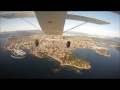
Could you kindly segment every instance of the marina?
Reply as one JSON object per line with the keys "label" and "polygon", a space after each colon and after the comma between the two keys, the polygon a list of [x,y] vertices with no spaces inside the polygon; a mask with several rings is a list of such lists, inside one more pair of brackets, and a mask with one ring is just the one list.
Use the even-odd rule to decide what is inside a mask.
{"label": "marina", "polygon": [[22,50],[20,50],[15,49],[10,53],[14,54],[10,56],[12,57],[15,58],[17,58],[21,59],[25,57],[26,53]]}

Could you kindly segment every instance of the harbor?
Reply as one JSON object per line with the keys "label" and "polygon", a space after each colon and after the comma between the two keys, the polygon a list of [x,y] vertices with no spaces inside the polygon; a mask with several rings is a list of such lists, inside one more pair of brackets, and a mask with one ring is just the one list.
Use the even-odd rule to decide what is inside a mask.
{"label": "harbor", "polygon": [[22,50],[19,50],[15,49],[10,53],[12,53],[11,57],[16,58],[17,58],[21,59],[25,57],[26,53]]}

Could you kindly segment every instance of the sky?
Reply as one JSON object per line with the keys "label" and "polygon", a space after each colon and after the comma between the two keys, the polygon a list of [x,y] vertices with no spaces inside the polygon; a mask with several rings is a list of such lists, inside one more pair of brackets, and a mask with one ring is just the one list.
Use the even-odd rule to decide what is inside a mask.
{"label": "sky", "polygon": [[[87,23],[68,32],[68,33],[71,32],[80,32],[92,35],[106,36],[115,37],[120,37],[120,15],[109,11],[70,11],[66,12],[69,14],[73,14],[78,15],[85,16],[98,19],[112,23],[110,24],[100,25],[91,23]],[[37,30],[39,29],[35,27],[30,24],[19,18],[11,19],[0,18],[0,32],[11,31],[29,30]],[[65,31],[73,27],[82,23],[84,22],[82,21],[70,20],[66,19],[64,27],[64,31]],[[37,17],[34,17],[30,18],[24,18],[33,24],[41,29],[36,18]],[[10,12],[4,11],[0,11],[0,14],[10,13],[12,12],[16,12],[14,11],[8,11]],[[66,32],[65,34],[67,34]]]}

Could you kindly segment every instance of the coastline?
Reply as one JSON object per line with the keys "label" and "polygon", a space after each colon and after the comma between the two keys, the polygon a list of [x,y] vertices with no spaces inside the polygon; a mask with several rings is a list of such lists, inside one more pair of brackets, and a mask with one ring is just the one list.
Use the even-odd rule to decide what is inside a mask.
{"label": "coastline", "polygon": [[[85,65],[81,67],[82,66],[78,66],[70,64],[62,64],[62,60],[61,60],[58,58],[53,56],[49,56],[51,57],[58,61],[59,61],[61,66],[72,66],[76,68],[83,69],[90,69],[91,68],[90,64],[89,67],[85,66]],[[41,57],[35,53],[31,53],[40,58],[44,58],[42,57]],[[80,58],[75,57],[75,58],[80,60],[81,61],[83,60],[78,59]],[[87,61],[86,63],[88,63]]]}
{"label": "coastline", "polygon": [[20,57],[19,57],[11,55],[11,57],[21,59],[25,57],[26,56]]}
{"label": "coastline", "polygon": [[71,66],[82,69],[90,69],[91,67],[90,65],[89,68],[85,67],[79,67],[75,65],[67,64],[63,64],[61,63],[63,62],[58,59],[54,57],[53,58],[58,61],[59,61],[61,66]]}

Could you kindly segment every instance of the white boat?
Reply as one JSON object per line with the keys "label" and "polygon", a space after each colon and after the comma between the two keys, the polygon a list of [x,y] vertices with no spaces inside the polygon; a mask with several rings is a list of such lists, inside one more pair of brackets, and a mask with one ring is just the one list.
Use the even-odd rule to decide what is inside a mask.
{"label": "white boat", "polygon": [[17,58],[21,59],[25,57],[26,56],[20,57],[11,55],[11,57],[16,58]]}
{"label": "white boat", "polygon": [[15,50],[11,53],[15,55],[21,55],[22,56],[26,54],[24,51],[20,50]]}

